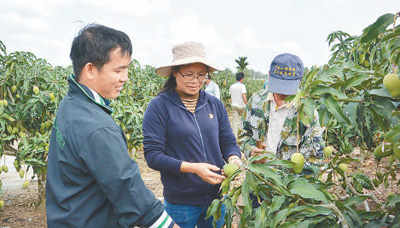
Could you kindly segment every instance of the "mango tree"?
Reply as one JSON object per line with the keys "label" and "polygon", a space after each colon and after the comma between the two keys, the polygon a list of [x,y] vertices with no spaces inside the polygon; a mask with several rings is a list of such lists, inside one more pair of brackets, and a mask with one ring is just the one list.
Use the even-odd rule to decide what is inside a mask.
{"label": "mango tree", "polygon": [[[277,160],[275,156],[267,153],[263,156],[250,158],[242,167],[223,182],[221,189],[222,199],[214,201],[208,211],[208,216],[220,217],[220,206],[226,205],[225,219],[227,227],[231,227],[233,214],[239,216],[239,227],[379,227],[390,226],[397,227],[400,222],[400,194],[389,194],[385,202],[378,200],[374,189],[381,184],[386,188],[400,185],[394,181],[400,168],[400,161],[394,157],[389,161],[384,173],[377,172],[376,181],[372,182],[368,176],[360,171],[349,172],[347,164],[352,163],[359,164],[360,160],[354,154],[354,148],[360,148],[364,155],[369,154],[379,145],[386,142],[391,145],[398,145],[400,138],[399,98],[392,96],[383,83],[385,75],[390,73],[398,76],[400,41],[400,27],[395,25],[398,14],[385,14],[365,29],[362,35],[358,37],[340,31],[332,33],[327,39],[332,45],[332,59],[324,66],[307,69],[297,95],[289,97],[298,107],[299,119],[308,124],[313,116],[314,108],[318,110],[320,123],[325,129],[325,141],[333,151],[326,152],[325,164],[317,175],[303,175],[294,173],[295,161]],[[265,164],[256,163],[256,161],[268,158],[269,162]],[[253,207],[252,201],[259,201],[260,207]],[[237,176],[241,176],[241,181],[233,181]],[[345,194],[339,194],[338,188],[342,189]],[[372,210],[368,205],[376,205]],[[380,159],[376,159],[378,167]],[[392,24],[394,28],[387,28]]]}
{"label": "mango tree", "polygon": [[[49,134],[58,103],[62,97],[66,92],[66,79],[70,69],[58,67],[53,68],[46,60],[38,58],[33,54],[28,52],[16,52],[8,54],[6,51],[6,47],[0,40],[0,100],[4,100],[0,106],[0,156],[5,154],[15,156],[14,167],[21,173],[26,174],[30,167],[33,169],[34,176],[37,175],[39,180],[39,202],[44,199],[44,183],[46,172],[46,160],[48,148]],[[26,188],[29,183],[29,178],[25,174],[20,177],[25,179],[24,187]]]}

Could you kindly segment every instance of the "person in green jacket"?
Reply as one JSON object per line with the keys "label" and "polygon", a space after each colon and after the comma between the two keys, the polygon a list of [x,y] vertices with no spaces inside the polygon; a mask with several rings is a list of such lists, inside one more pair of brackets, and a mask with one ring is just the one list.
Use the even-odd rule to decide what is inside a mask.
{"label": "person in green jacket", "polygon": [[109,101],[118,97],[125,83],[128,79],[128,69],[131,63],[132,45],[128,36],[122,32],[102,25],[92,24],[85,27],[73,41],[70,55],[75,73],[68,78],[69,91],[61,102],[52,128],[47,167],[46,200],[47,223],[49,228],[86,227],[107,228],[122,227],[126,228],[135,226],[165,228],[178,227],[164,209],[163,205],[145,185],[142,179],[138,165],[128,154],[127,142],[123,131],[111,116],[113,111]]}

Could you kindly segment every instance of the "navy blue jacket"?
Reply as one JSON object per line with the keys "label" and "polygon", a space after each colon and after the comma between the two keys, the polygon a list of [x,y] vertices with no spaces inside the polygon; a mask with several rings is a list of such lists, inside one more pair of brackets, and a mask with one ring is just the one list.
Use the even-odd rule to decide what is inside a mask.
{"label": "navy blue jacket", "polygon": [[49,228],[75,227],[79,228],[86,227],[106,228],[139,226],[148,227],[156,221],[164,211],[163,205],[143,183],[137,163],[130,158],[127,151],[127,144],[123,131],[110,115],[112,111],[108,106],[95,101],[92,94],[88,88],[76,82],[72,75],[69,79],[69,91],[60,104],[51,134],[47,171],[46,198],[47,220]]}
{"label": "navy blue jacket", "polygon": [[180,173],[180,169],[182,161],[198,163],[207,163],[215,165],[222,168],[229,156],[234,155],[241,156],[240,151],[231,127],[226,109],[223,103],[217,98],[201,90],[195,112],[194,114],[187,110],[175,90],[170,90],[161,93],[150,102],[145,113],[143,124],[144,148],[145,157],[148,165],[152,168],[161,172],[161,179],[164,186],[164,196],[168,203],[190,205],[205,205],[211,203],[212,200],[219,197],[218,193],[220,185],[212,185],[207,183],[195,174],[187,173]]}

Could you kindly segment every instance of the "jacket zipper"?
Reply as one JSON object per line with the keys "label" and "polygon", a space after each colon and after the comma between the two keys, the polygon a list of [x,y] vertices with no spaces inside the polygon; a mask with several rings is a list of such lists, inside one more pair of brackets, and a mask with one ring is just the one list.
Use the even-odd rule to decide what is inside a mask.
{"label": "jacket zipper", "polygon": [[[207,162],[207,155],[205,149],[204,141],[202,135],[201,130],[196,117],[196,111],[197,111],[204,107],[206,104],[203,105],[196,110],[195,109],[195,114],[194,112],[193,115],[197,128],[198,129],[201,140],[202,148],[205,162]],[[207,185],[207,192],[211,191],[210,190],[210,185]],[[207,197],[207,201],[211,200],[209,195],[205,196]]]}
{"label": "jacket zipper", "polygon": [[207,155],[205,151],[205,148],[203,138],[201,133],[201,129],[200,128],[195,114],[193,112],[193,116],[198,130],[201,140],[203,155],[204,160],[207,161]]}

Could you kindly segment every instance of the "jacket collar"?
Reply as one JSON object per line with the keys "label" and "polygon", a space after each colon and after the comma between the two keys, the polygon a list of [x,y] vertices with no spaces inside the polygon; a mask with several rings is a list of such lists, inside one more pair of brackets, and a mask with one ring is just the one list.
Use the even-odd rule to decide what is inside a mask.
{"label": "jacket collar", "polygon": [[[169,100],[176,105],[184,109],[186,109],[186,108],[182,102],[181,98],[179,96],[174,89],[170,89],[170,90],[163,92],[159,95]],[[207,96],[209,96],[205,91],[201,90],[198,92],[200,93],[199,96],[196,108],[196,111],[200,109],[206,105],[208,101],[209,97]]]}
{"label": "jacket collar", "polygon": [[110,101],[101,97],[99,94],[92,90],[88,87],[82,84],[78,83],[75,79],[76,78],[74,74],[73,74],[69,77],[68,81],[71,93],[83,93],[83,95],[93,102],[101,107],[105,110],[110,114],[114,111],[109,105],[110,105]]}

